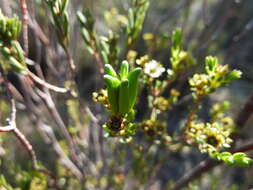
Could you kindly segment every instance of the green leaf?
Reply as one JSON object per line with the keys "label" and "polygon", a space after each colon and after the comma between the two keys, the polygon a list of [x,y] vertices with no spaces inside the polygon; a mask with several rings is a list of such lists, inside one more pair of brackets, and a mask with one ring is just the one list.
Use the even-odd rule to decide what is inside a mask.
{"label": "green leaf", "polygon": [[222,160],[226,157],[231,156],[231,153],[229,152],[221,152],[223,153],[218,153],[217,158],[218,160]]}
{"label": "green leaf", "polygon": [[217,57],[207,56],[205,60],[205,69],[207,73],[209,73],[214,72],[217,65],[218,65],[218,61]]}
{"label": "green leaf", "polygon": [[107,86],[108,98],[113,114],[117,114],[118,112],[119,107],[118,105],[119,89],[120,81],[115,77],[113,77],[109,75],[104,75],[104,79]]}
{"label": "green leaf", "polygon": [[177,49],[181,47],[182,39],[182,30],[179,28],[178,28],[174,30],[172,34],[172,45],[174,49]]}
{"label": "green leaf", "polygon": [[245,153],[239,152],[237,153],[235,153],[233,154],[234,160],[237,160],[235,161],[243,159],[246,155]]}
{"label": "green leaf", "polygon": [[242,72],[238,70],[234,70],[232,71],[225,76],[224,78],[224,82],[227,83],[231,82],[232,81],[240,78],[242,74]]}
{"label": "green leaf", "polygon": [[227,164],[230,165],[234,164],[234,161],[233,156],[223,156],[222,160]]}
{"label": "green leaf", "polygon": [[113,77],[117,78],[118,76],[114,69],[113,68],[110,64],[105,64],[104,70],[106,74],[107,74]]}
{"label": "green leaf", "polygon": [[123,61],[120,68],[120,74],[121,80],[126,79],[128,77],[129,69],[129,65],[127,61]]}
{"label": "green leaf", "polygon": [[119,113],[123,116],[129,112],[129,83],[128,79],[123,79],[120,85],[119,90]]}
{"label": "green leaf", "polygon": [[101,52],[101,56],[103,61],[105,65],[110,65],[109,62],[108,56],[106,52],[102,50]]}
{"label": "green leaf", "polygon": [[128,74],[129,86],[129,103],[130,109],[132,109],[136,101],[138,89],[138,79],[142,69],[138,67],[133,70]]}
{"label": "green leaf", "polygon": [[81,34],[87,44],[88,44],[91,39],[89,32],[88,33],[87,29],[83,28],[81,30]]}

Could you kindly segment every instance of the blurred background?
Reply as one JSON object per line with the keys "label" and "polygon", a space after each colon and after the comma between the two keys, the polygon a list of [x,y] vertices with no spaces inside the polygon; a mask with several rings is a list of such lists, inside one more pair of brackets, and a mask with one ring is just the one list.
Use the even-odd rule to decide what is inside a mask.
{"label": "blurred background", "polygon": [[[241,78],[228,86],[222,88],[203,101],[203,110],[200,114],[206,121],[208,118],[207,113],[213,103],[228,100],[231,104],[228,115],[236,118],[242,107],[253,92],[253,0],[150,0],[150,5],[141,34],[133,48],[138,53],[138,57],[148,54],[168,68],[170,55],[170,35],[176,27],[182,28],[184,48],[190,51],[198,64],[191,68],[186,76],[181,76],[173,87],[178,89],[184,97],[191,93],[187,87],[187,76],[191,76],[195,72],[202,72],[204,63],[204,58],[208,55],[217,56],[222,64],[228,64],[230,68],[241,70],[243,74]],[[184,148],[178,152],[167,152],[164,147],[157,146],[150,150],[152,154],[143,156],[138,152],[123,144],[115,144],[115,140],[104,138],[102,129],[92,123],[85,113],[76,113],[74,101],[66,101],[66,97],[52,93],[57,108],[64,122],[73,136],[80,136],[80,148],[92,162],[95,168],[104,168],[96,178],[89,177],[94,185],[87,189],[148,189],[152,190],[167,189],[171,183],[175,182],[207,156],[202,154],[195,148]],[[68,8],[70,23],[70,50],[78,71],[75,79],[81,99],[99,119],[99,123],[103,123],[107,117],[103,108],[92,100],[92,92],[97,91],[103,86],[103,81],[99,78],[95,60],[86,50],[80,33],[80,27],[75,13],[88,7],[94,17],[97,34],[107,36],[109,30],[120,31],[116,19],[127,14],[129,7],[129,0],[70,0]],[[50,14],[44,0],[27,1],[29,14],[32,21],[29,25],[29,58],[40,64],[48,81],[59,85],[63,84],[65,70],[67,66],[67,61],[63,50],[59,46]],[[253,188],[253,168],[243,169],[234,167],[220,166],[208,172],[200,179],[192,183],[188,189],[204,189],[244,190]],[[42,136],[32,119],[26,116],[29,111],[25,105],[25,100],[20,99],[18,106],[18,125],[33,145],[39,161],[45,166],[67,181],[68,172],[62,170],[55,158],[55,153]],[[16,185],[20,183],[13,179],[16,171],[26,170],[30,167],[28,155],[22,149],[20,145],[12,134],[0,134],[0,172],[5,175],[9,182]],[[180,128],[187,115],[191,100],[185,102],[168,111],[167,124],[167,133],[171,135]],[[1,0],[0,6],[5,15],[11,16],[16,13],[22,19],[19,1],[13,0]],[[45,107],[41,106],[43,100],[35,96],[31,104],[39,109],[39,113],[43,113],[42,120],[54,129],[55,125]],[[253,130],[252,126],[253,118],[251,117],[246,124],[243,129],[239,143],[252,139]],[[8,116],[8,105],[4,102],[5,96],[1,90],[0,113],[0,120],[3,124]],[[146,103],[146,96],[145,91],[140,94],[140,99],[137,106],[138,114],[137,119],[142,120]],[[38,24],[50,42],[50,48],[37,37],[34,31]],[[120,53],[119,60],[125,59],[126,51],[121,36],[119,40]],[[61,147],[66,147],[66,143],[57,130],[54,131]],[[84,189],[76,182],[69,179],[71,184],[68,189]],[[142,135],[137,135],[138,142],[144,146],[149,143]],[[24,88],[29,91],[28,87],[21,87],[14,82],[20,88]],[[135,180],[134,176],[139,176],[139,180]],[[15,81],[15,77],[10,76],[11,80]],[[75,121],[72,116],[77,114]],[[122,173],[128,176],[123,178]],[[71,112],[67,107],[73,108]],[[152,34],[150,39],[147,34]],[[104,164],[108,164],[105,168]]]}

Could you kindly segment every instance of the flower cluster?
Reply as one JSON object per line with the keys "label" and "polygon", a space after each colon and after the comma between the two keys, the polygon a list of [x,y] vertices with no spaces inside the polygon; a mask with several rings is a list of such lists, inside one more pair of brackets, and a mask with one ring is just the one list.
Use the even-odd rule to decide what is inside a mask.
{"label": "flower cluster", "polygon": [[193,144],[191,143],[196,143],[201,151],[202,152],[206,152],[210,154],[211,155],[217,152],[222,148],[229,148],[231,143],[232,143],[232,139],[229,137],[232,131],[231,125],[234,123],[230,121],[229,123],[216,122],[210,123],[200,123],[193,121],[190,123],[190,127],[188,132],[187,133],[187,139],[188,143]]}
{"label": "flower cluster", "polygon": [[157,97],[156,96],[153,102],[153,104],[154,108],[155,108],[160,111],[163,112],[167,111],[171,106],[172,104],[176,103],[180,94],[176,89],[171,89],[169,98],[165,98],[161,96]]}
{"label": "flower cluster", "polygon": [[106,108],[110,108],[109,102],[108,101],[108,97],[107,90],[103,89],[102,89],[98,92],[93,92],[92,97],[93,101],[96,102],[102,103]]}
{"label": "flower cluster", "polygon": [[117,8],[111,8],[110,11],[106,11],[104,14],[104,17],[106,22],[110,27],[111,28],[115,30],[117,30],[121,27],[119,26],[126,26],[128,24],[128,20],[127,17],[121,14],[120,15]]}
{"label": "flower cluster", "polygon": [[161,96],[156,98],[155,97],[153,104],[155,108],[161,111],[167,111],[169,109],[170,103],[171,102],[167,101],[169,100]]}
{"label": "flower cluster", "polygon": [[145,121],[141,124],[141,126],[146,133],[147,135],[152,137],[156,135],[161,135],[163,134],[165,129],[166,129],[166,124],[159,121],[147,120]]}
{"label": "flower cluster", "polygon": [[136,60],[136,64],[141,67],[144,68],[145,64],[149,62],[150,60],[150,59],[148,55],[144,55],[146,56],[143,56]]}
{"label": "flower cluster", "polygon": [[154,143],[159,144],[161,144],[166,145],[166,146],[171,144],[172,140],[171,136],[167,135],[166,130],[166,124],[167,123],[156,120],[153,120],[149,119],[151,120],[146,120],[141,123],[140,125],[143,130],[148,137],[154,141]]}
{"label": "flower cluster", "polygon": [[155,79],[157,79],[162,76],[162,75],[166,70],[161,63],[155,60],[150,59],[147,55],[145,55],[136,60],[136,64],[142,68],[143,68],[144,73],[147,80],[147,81],[151,82]]}
{"label": "flower cluster", "polygon": [[209,80],[208,75],[204,74],[195,74],[189,81],[190,86],[192,87],[191,89],[199,95],[199,96],[207,94],[209,90],[209,85],[210,81]]}
{"label": "flower cluster", "polygon": [[189,79],[189,83],[193,92],[193,97],[195,98],[198,96],[203,96],[213,92],[218,88],[236,79],[240,78],[241,74],[241,72],[237,70],[234,70],[230,71],[227,65],[222,65],[218,64],[218,59],[215,57],[207,56],[205,62],[205,72],[207,73],[201,74],[194,74],[194,76],[193,77]]}
{"label": "flower cluster", "polygon": [[137,56],[137,52],[133,50],[129,50],[127,54],[127,60],[130,64],[134,64]]}

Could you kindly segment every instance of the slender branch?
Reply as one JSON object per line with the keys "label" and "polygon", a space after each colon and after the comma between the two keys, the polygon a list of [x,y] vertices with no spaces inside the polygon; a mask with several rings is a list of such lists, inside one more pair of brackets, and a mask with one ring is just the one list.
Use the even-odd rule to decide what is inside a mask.
{"label": "slender branch", "polygon": [[29,48],[28,35],[28,19],[29,21],[28,16],[27,5],[26,0],[20,0],[21,10],[23,19],[22,20],[23,37],[24,46],[25,56],[27,57],[29,52]]}
{"label": "slender branch", "polygon": [[94,50],[96,50],[94,54],[94,57],[98,67],[99,71],[99,72],[102,76],[104,73],[103,63],[102,62],[98,52],[97,53],[97,49]]}
{"label": "slender branch", "polygon": [[94,114],[92,112],[88,106],[85,106],[85,110],[87,114],[88,114],[92,121],[92,122],[96,124],[96,126],[100,127],[99,121],[98,120]]}
{"label": "slender branch", "polygon": [[237,148],[229,152],[232,152],[230,153],[243,152],[247,152],[253,150],[253,141],[250,142],[240,146]]}
{"label": "slender branch", "polygon": [[[57,109],[56,108],[55,104],[49,91],[49,89],[51,90],[63,92],[69,92],[69,90],[68,90],[50,85],[44,85],[45,79],[40,66],[37,64],[33,64],[35,65],[35,69],[38,75],[39,76],[37,76],[30,72],[31,75],[36,81],[37,82],[42,85],[42,91],[39,90],[37,91],[41,98],[43,99],[46,106],[52,117],[62,133],[66,140],[69,147],[70,153],[70,155],[72,159],[78,167],[77,166],[78,169],[83,168],[83,166],[82,162],[78,156],[77,153],[77,149],[75,144],[72,139],[72,138],[69,133],[66,126],[63,121]],[[72,58],[70,54],[68,54],[70,59],[72,60]],[[84,177],[84,174],[79,170],[80,173],[82,173],[82,177]]]}
{"label": "slender branch", "polygon": [[76,69],[76,66],[75,65],[72,57],[69,50],[67,49],[69,48],[64,48],[67,58],[67,62],[69,66],[69,68],[70,68],[72,73],[75,73]]}
{"label": "slender branch", "polygon": [[[40,96],[44,101],[46,106],[55,122],[59,128],[63,135],[65,137],[69,147],[71,155],[71,157],[78,165],[78,166],[82,167],[82,163],[76,153],[77,151],[75,144],[72,139],[72,138],[69,133],[66,126],[63,121],[60,115],[57,110],[53,100],[50,93],[47,88],[43,88],[43,91],[37,91]],[[44,78],[41,71],[40,67],[35,68],[37,69],[40,75],[40,77]]]}
{"label": "slender branch", "polygon": [[[223,162],[219,162],[215,160],[209,159],[208,159],[201,162],[194,168],[188,173],[185,174],[176,184],[171,190],[179,190],[188,185],[189,183],[190,182],[196,179],[205,173],[209,171],[215,167],[221,164],[223,164]],[[241,152],[245,152],[252,151],[253,149],[253,142],[251,142],[247,144],[230,151],[228,151],[232,153]]]}
{"label": "slender branch", "polygon": [[37,167],[37,160],[36,155],[31,144],[30,143],[17,127],[14,127],[13,131],[12,131],[14,134],[19,140],[25,148],[27,151],[32,161],[33,168],[36,169]]}
{"label": "slender branch", "polygon": [[43,31],[40,26],[34,18],[33,20],[29,14],[28,15],[29,19],[28,22],[29,20],[28,24],[31,29],[35,32],[35,34],[41,41],[44,45],[48,46],[50,45],[50,41]]}
{"label": "slender branch", "polygon": [[158,97],[159,96],[163,93],[168,86],[177,79],[177,76],[181,73],[179,73],[170,79],[165,81],[165,83],[162,88],[162,89],[154,93],[154,96]]}
{"label": "slender branch", "polygon": [[252,94],[249,99],[240,112],[236,120],[236,124],[239,128],[243,128],[251,115],[253,112],[253,94]]}
{"label": "slender branch", "polygon": [[[10,116],[8,120],[8,127],[6,128],[7,127],[1,127],[2,130],[3,128],[3,132],[13,132],[14,134],[25,148],[29,155],[32,161],[32,165],[33,169],[43,173],[45,174],[54,180],[54,185],[55,189],[60,190],[60,189],[57,184],[57,179],[51,172],[46,169],[42,168],[39,168],[37,165],[37,160],[36,155],[31,144],[30,143],[27,139],[17,127],[16,124],[16,108],[15,101],[13,98],[12,92],[11,92],[10,88],[10,84],[6,77],[6,76],[2,67],[0,65],[0,72],[3,78],[3,83],[7,91],[7,95],[10,101],[11,105],[11,111]],[[6,131],[7,128],[9,129],[9,131]]]}
{"label": "slender branch", "polygon": [[201,175],[205,173],[219,164],[219,162],[209,159],[208,159],[201,162],[195,167],[183,176],[175,185],[171,190],[179,190],[188,185],[188,183],[196,179],[201,176]]}
{"label": "slender branch", "polygon": [[0,132],[8,132],[13,131],[14,127],[15,126],[9,125],[2,127],[1,125],[0,130]]}
{"label": "slender branch", "polygon": [[69,170],[80,180],[84,179],[83,178],[83,175],[73,162],[71,161],[62,149],[57,140],[53,131],[51,127],[42,123],[39,121],[37,124],[38,128],[45,134],[48,139],[48,142],[54,150],[59,158],[61,163]]}
{"label": "slender branch", "polygon": [[184,130],[183,128],[184,134],[190,127],[190,125],[193,120],[195,116],[197,111],[198,111],[198,109],[203,97],[202,96],[198,96],[194,101],[193,105],[194,103],[193,107],[192,107],[187,119],[185,126]]}
{"label": "slender branch", "polygon": [[28,71],[28,76],[35,82],[43,86],[43,87],[47,87],[46,88],[59,93],[67,93],[69,90],[65,88],[58,87],[48,83],[39,77],[35,75],[35,74],[30,71]]}

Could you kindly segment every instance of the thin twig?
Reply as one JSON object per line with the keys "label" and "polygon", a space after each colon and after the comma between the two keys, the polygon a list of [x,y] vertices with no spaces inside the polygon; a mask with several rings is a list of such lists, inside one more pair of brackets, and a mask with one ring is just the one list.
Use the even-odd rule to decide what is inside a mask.
{"label": "thin twig", "polygon": [[9,125],[3,127],[2,125],[0,128],[0,132],[8,132],[13,131],[14,127],[15,126]]}
{"label": "thin twig", "polygon": [[40,26],[34,18],[33,20],[29,14],[28,15],[29,19],[28,22],[29,20],[28,24],[31,29],[35,32],[35,34],[41,41],[44,45],[48,46],[50,45],[50,41],[43,31]]}
{"label": "thin twig", "polygon": [[194,101],[194,103],[192,104],[194,104],[190,111],[189,116],[188,114],[187,120],[185,126],[185,128],[183,130],[184,134],[182,135],[186,135],[185,134],[190,127],[191,123],[194,119],[194,117],[195,117],[198,110],[200,104],[202,100],[203,96],[198,96]]}
{"label": "thin twig", "polygon": [[29,49],[28,34],[28,16],[27,5],[26,0],[20,0],[21,10],[23,19],[22,20],[23,37],[24,46],[25,56],[28,57]]}
{"label": "thin twig", "polygon": [[37,124],[38,128],[44,133],[49,140],[48,142],[54,150],[59,158],[60,158],[60,162],[68,169],[80,180],[81,180],[83,179],[83,175],[73,162],[71,161],[62,149],[58,142],[52,129],[50,126],[43,124],[39,121]]}
{"label": "thin twig", "polygon": [[[79,159],[76,153],[77,150],[76,149],[75,143],[73,142],[72,138],[69,133],[66,126],[63,121],[60,115],[57,110],[54,102],[52,98],[50,93],[47,88],[43,88],[43,91],[37,91],[41,97],[44,101],[46,106],[50,113],[52,117],[56,123],[63,135],[65,137],[69,147],[72,159],[78,164],[78,166],[82,167],[82,163]],[[40,69],[39,71],[39,72],[42,76],[42,73]],[[37,69],[39,69],[41,68],[37,67]]]}
{"label": "thin twig", "polygon": [[219,162],[209,159],[206,160],[201,162],[194,168],[187,173],[179,180],[177,182],[173,188],[170,190],[179,190],[188,185],[188,183],[196,179],[206,172],[208,171],[219,164]]}
{"label": "thin twig", "polygon": [[70,68],[72,73],[75,73],[76,69],[76,66],[75,65],[72,57],[69,50],[67,49],[69,48],[66,48],[64,49],[67,57],[67,62],[69,66],[69,68]]}
{"label": "thin twig", "polygon": [[249,98],[247,102],[242,109],[239,114],[236,120],[236,124],[239,128],[243,128],[251,115],[253,112],[253,93]]}
{"label": "thin twig", "polygon": [[48,83],[36,75],[30,71],[28,71],[28,76],[35,82],[50,90],[60,93],[67,93],[69,90],[65,88],[58,87]]}
{"label": "thin twig", "polygon": [[[6,127],[1,127],[1,128],[3,131],[4,132],[13,132],[20,142],[25,148],[29,155],[32,161],[32,168],[37,171],[41,172],[45,174],[54,180],[54,185],[55,189],[60,190],[60,189],[57,184],[57,179],[51,172],[46,169],[42,168],[39,168],[37,165],[37,160],[36,155],[31,144],[19,129],[17,128],[16,123],[16,108],[15,101],[13,98],[12,92],[11,92],[10,88],[10,84],[6,77],[6,76],[1,66],[0,67],[0,72],[3,78],[3,83],[7,91],[7,94],[11,104],[11,111],[10,116],[8,120],[8,124],[10,124]],[[6,129],[10,129],[7,131],[6,130]]]}

